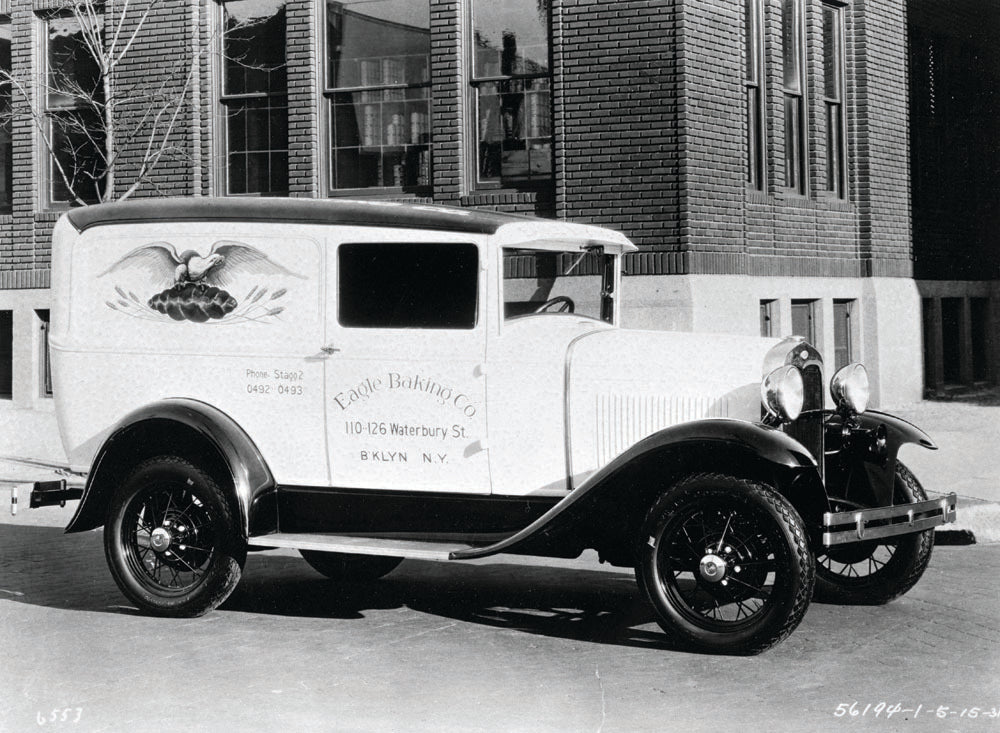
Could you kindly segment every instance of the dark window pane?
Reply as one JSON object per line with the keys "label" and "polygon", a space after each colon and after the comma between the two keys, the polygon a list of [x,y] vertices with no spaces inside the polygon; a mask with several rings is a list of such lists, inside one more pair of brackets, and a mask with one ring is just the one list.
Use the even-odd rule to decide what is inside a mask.
{"label": "dark window pane", "polygon": [[[229,194],[252,193],[274,195],[282,195],[288,192],[287,156],[288,152],[287,127],[287,97],[275,95],[269,97],[226,101],[229,159]],[[279,161],[286,161],[286,167],[279,170],[276,166]],[[254,153],[253,157],[246,157],[246,153]]]}
{"label": "dark window pane", "polygon": [[962,298],[941,298],[941,306],[942,350],[944,373],[944,381],[949,384],[956,384],[961,382],[961,363],[962,359],[961,336],[964,323]]}
{"label": "dark window pane", "polygon": [[746,104],[747,124],[747,183],[756,188],[762,188],[762,178],[760,154],[761,148],[759,90],[755,87],[748,87],[747,92]]}
{"label": "dark window pane", "polygon": [[515,75],[549,74],[549,0],[509,0],[503,3],[492,0],[473,0],[473,17],[475,52],[474,57],[474,76],[478,78]]}
{"label": "dark window pane", "polygon": [[802,99],[798,96],[786,95],[784,100],[785,144],[785,187],[800,190],[801,186],[801,160],[802,156],[801,121],[801,111]]}
{"label": "dark window pane", "polygon": [[286,89],[286,63],[285,52],[286,20],[284,0],[232,0],[223,4],[225,30],[224,45],[225,49],[224,80],[225,94],[230,95],[253,93],[284,93]]}
{"label": "dark window pane", "polygon": [[744,60],[746,81],[755,82],[759,79],[759,64],[758,45],[761,38],[758,17],[760,5],[760,0],[745,0],[744,7],[744,18],[745,22],[744,33]]}
{"label": "dark window pane", "polygon": [[815,301],[811,300],[793,300],[791,304],[792,330],[793,335],[803,336],[809,343],[815,344],[816,338],[814,318],[815,308]]}
{"label": "dark window pane", "polygon": [[841,75],[842,71],[840,29],[840,10],[825,6],[823,10],[823,49],[824,71],[824,91],[826,98],[839,101],[841,97]]}
{"label": "dark window pane", "polygon": [[329,88],[365,86],[370,87],[398,84],[424,84],[429,82],[430,24],[429,4],[427,0],[343,0],[327,3],[327,84]]}
{"label": "dark window pane", "polygon": [[243,194],[248,192],[247,183],[247,166],[246,157],[243,153],[236,154],[230,153],[228,156],[228,191],[232,194]]}
{"label": "dark window pane", "polygon": [[342,245],[339,249],[339,322],[345,326],[365,328],[471,329],[476,324],[478,249],[472,244],[428,244],[366,243]]}
{"label": "dark window pane", "polygon": [[[47,94],[47,105],[49,109],[77,106],[88,99],[103,102],[103,89],[98,63],[87,47],[84,31],[93,32],[72,15],[52,15],[47,20],[47,48],[46,55],[49,90]],[[95,29],[98,34],[102,34],[102,29]]]}
{"label": "dark window pane", "polygon": [[50,199],[54,202],[74,203],[78,197],[86,203],[97,203],[103,193],[106,165],[102,148],[104,141],[103,129],[98,115],[90,110],[69,110],[50,115],[54,160],[51,167]]}
{"label": "dark window pane", "polygon": [[992,343],[991,332],[991,322],[989,308],[989,299],[984,297],[972,297],[970,301],[970,312],[971,320],[970,324],[971,336],[972,376],[975,381],[988,380],[990,376],[989,361],[989,354]]}
{"label": "dark window pane", "polygon": [[773,300],[760,300],[760,333],[762,337],[772,337],[777,335],[777,331],[775,321],[775,315],[777,311],[777,302]]}
{"label": "dark window pane", "polygon": [[365,91],[329,93],[331,157],[330,184],[331,189],[358,188],[398,188],[404,190],[426,189],[430,184],[430,119],[429,86],[430,18],[428,0],[350,0],[327,3],[327,87],[332,88],[364,87]]}
{"label": "dark window pane", "polygon": [[355,188],[392,187],[406,190],[428,186],[430,162],[429,100],[425,98],[385,100],[381,92],[343,92],[332,95],[331,118],[332,157],[331,188]]}
{"label": "dark window pane", "polygon": [[782,39],[783,61],[783,83],[786,90],[791,91],[801,91],[801,37],[800,0],[782,0]]}
{"label": "dark window pane", "polygon": [[841,196],[843,188],[843,173],[842,169],[843,149],[841,104],[827,103],[827,112],[826,116],[827,136],[826,185],[826,190]]}
{"label": "dark window pane", "polygon": [[853,330],[852,321],[854,305],[854,301],[843,301],[835,300],[833,309],[834,327],[835,371],[853,361],[852,350],[852,336]]}
{"label": "dark window pane", "polygon": [[0,398],[12,398],[13,371],[13,311],[0,311]]}
{"label": "dark window pane", "polygon": [[479,152],[479,181],[508,181],[512,182],[551,178],[552,165],[551,156],[551,109],[548,78],[533,79],[516,79],[480,84],[476,87],[477,97]]}

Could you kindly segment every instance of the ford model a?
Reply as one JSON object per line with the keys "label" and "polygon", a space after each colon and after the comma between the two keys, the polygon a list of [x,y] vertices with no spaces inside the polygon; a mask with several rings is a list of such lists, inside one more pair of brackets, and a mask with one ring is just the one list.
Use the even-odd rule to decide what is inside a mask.
{"label": "ford model a", "polygon": [[[202,614],[223,602],[238,582],[248,549],[296,548],[317,571],[337,581],[371,580],[392,571],[405,557],[458,561],[503,553],[574,557],[589,548],[614,565],[632,568],[661,625],[677,642],[704,650],[752,654],[775,644],[796,628],[813,596],[845,603],[884,603],[918,581],[930,557],[934,526],[954,519],[955,495],[931,501],[896,455],[905,442],[934,448],[926,434],[898,418],[867,409],[868,377],[860,364],[846,365],[829,381],[832,409],[823,408],[827,383],[820,354],[804,340],[621,330],[621,259],[635,248],[620,234],[593,227],[473,211],[384,202],[169,200],[89,207],[64,215],[54,234],[53,284],[57,305],[51,338],[60,430],[72,468],[90,473],[69,532],[102,526],[111,573],[126,596],[146,612],[175,616]],[[79,497],[80,491],[45,483],[34,488],[33,506]]]}

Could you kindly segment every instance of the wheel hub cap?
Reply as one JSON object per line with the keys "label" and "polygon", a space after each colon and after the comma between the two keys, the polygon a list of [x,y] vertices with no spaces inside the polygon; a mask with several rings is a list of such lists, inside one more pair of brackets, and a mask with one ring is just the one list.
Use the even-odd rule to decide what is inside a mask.
{"label": "wheel hub cap", "polygon": [[714,554],[707,554],[701,560],[699,566],[700,575],[705,581],[712,582],[719,582],[725,577],[727,565],[723,559]]}
{"label": "wheel hub cap", "polygon": [[164,527],[158,527],[151,532],[150,541],[150,546],[157,552],[163,552],[170,547],[172,540],[171,532]]}

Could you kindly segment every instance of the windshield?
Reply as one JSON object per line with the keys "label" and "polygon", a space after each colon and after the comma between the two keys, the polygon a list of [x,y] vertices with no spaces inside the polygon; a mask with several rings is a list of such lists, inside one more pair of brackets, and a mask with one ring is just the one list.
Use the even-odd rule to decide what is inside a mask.
{"label": "windshield", "polygon": [[613,319],[613,297],[615,257],[604,253],[601,248],[595,247],[583,252],[559,252],[524,249],[504,249],[504,318],[508,319],[535,314],[572,314],[605,321],[611,323]]}

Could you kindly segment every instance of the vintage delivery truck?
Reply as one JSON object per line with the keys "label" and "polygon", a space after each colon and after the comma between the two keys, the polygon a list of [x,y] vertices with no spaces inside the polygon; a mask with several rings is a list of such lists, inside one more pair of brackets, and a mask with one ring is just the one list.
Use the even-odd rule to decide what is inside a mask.
{"label": "vintage delivery truck", "polygon": [[[91,206],[64,214],[54,230],[52,363],[58,424],[71,467],[88,475],[69,533],[103,527],[107,562],[124,595],[145,612],[168,616],[199,615],[221,604],[237,585],[248,550],[295,547],[318,572],[341,582],[376,579],[409,557],[458,561],[505,552],[575,558],[588,548],[615,566],[631,567],[662,628],[681,645],[724,653],[756,653],[780,641],[799,624],[813,596],[848,603],[884,603],[913,587],[929,562],[935,526],[954,519],[955,495],[932,501],[896,455],[904,442],[934,448],[927,434],[898,418],[867,409],[868,381],[864,367],[850,363],[829,380],[817,349],[802,340],[620,329],[623,255],[636,249],[623,235],[602,228],[486,212],[382,201],[229,199],[183,199]],[[33,506],[79,498],[81,490],[48,483],[34,486]]]}

